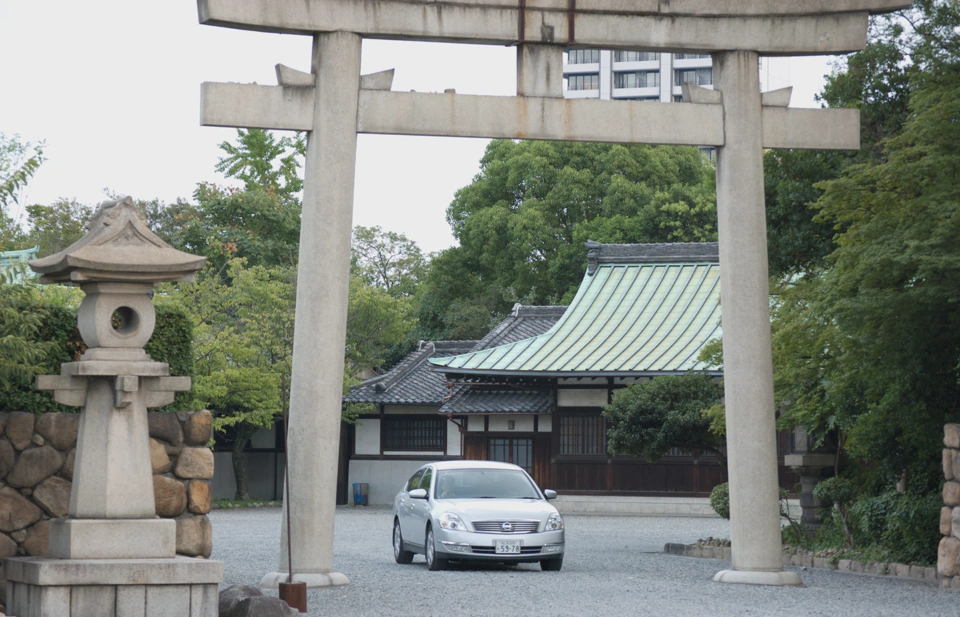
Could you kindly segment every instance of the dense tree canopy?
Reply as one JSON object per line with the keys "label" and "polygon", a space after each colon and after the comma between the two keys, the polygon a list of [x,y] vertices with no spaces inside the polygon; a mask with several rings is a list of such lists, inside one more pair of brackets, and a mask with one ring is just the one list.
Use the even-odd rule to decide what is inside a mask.
{"label": "dense tree canopy", "polygon": [[483,336],[488,326],[518,301],[531,304],[554,304],[570,302],[586,267],[584,241],[591,240],[616,243],[698,241],[716,239],[715,174],[712,166],[696,148],[659,147],[577,143],[494,140],[488,146],[479,173],[471,184],[458,191],[446,214],[460,245],[435,257],[421,294],[420,326],[435,336]]}
{"label": "dense tree canopy", "polygon": [[704,411],[723,402],[723,384],[707,374],[689,373],[681,376],[662,376],[615,391],[610,404],[604,408],[603,414],[608,424],[608,450],[614,454],[627,454],[645,457],[647,461],[656,462],[674,448],[695,456],[709,451],[722,459],[723,435],[711,426],[711,420]]}
{"label": "dense tree canopy", "polygon": [[[874,151],[843,171],[838,178],[818,185],[823,194],[814,206],[820,219],[835,227],[835,250],[827,257],[825,271],[789,279],[781,285],[774,315],[774,345],[778,399],[788,404],[784,420],[805,425],[817,434],[838,430],[853,457],[871,463],[877,485],[888,486],[906,474],[911,490],[923,493],[939,488],[940,436],[944,422],[958,420],[960,332],[960,192],[956,180],[960,175],[960,8],[955,3],[927,1],[908,14],[909,22],[894,20],[878,32],[884,46],[898,49],[892,58],[909,58],[909,62],[883,82],[894,92],[884,96],[880,86],[863,89],[864,102],[897,100],[902,90],[910,93],[900,129],[893,117],[872,124],[881,137]],[[831,88],[849,77],[843,74],[831,80]]]}

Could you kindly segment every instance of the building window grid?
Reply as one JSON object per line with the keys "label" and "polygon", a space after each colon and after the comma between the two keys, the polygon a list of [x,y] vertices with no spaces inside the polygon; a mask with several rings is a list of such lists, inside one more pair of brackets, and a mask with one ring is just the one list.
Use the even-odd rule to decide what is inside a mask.
{"label": "building window grid", "polygon": [[614,62],[636,62],[659,61],[661,55],[657,52],[637,51],[614,51]]}
{"label": "building window grid", "polygon": [[712,68],[703,68],[699,69],[677,69],[675,72],[676,76],[674,85],[679,86],[685,83],[692,83],[700,86],[713,85],[713,73]]}
{"label": "building window grid", "polygon": [[444,447],[444,418],[385,418],[386,426],[384,451],[442,451]]}
{"label": "building window grid", "polygon": [[596,49],[585,49],[581,50],[567,50],[567,64],[595,64],[600,62],[600,50]]}
{"label": "building window grid", "polygon": [[597,415],[588,416],[562,416],[560,424],[560,454],[589,455],[602,455],[607,453],[607,440],[604,417]]}
{"label": "building window grid", "polygon": [[674,57],[678,60],[706,59],[710,59],[713,57],[709,54],[699,54],[681,53],[677,53]]}
{"label": "building window grid", "polygon": [[639,71],[637,72],[615,73],[615,88],[648,88],[660,86],[660,75],[659,71]]}
{"label": "building window grid", "polygon": [[584,75],[574,75],[567,77],[567,90],[571,91],[578,90],[599,90],[599,74],[586,74]]}

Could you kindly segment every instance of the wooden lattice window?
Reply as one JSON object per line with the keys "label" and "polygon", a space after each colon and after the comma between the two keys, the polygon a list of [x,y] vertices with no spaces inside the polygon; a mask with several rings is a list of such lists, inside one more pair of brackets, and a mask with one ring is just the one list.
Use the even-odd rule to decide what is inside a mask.
{"label": "wooden lattice window", "polygon": [[445,418],[441,417],[421,416],[400,416],[392,417],[388,415],[384,417],[385,424],[384,451],[444,451]]}
{"label": "wooden lattice window", "polygon": [[599,415],[566,415],[560,417],[560,454],[585,455],[602,455],[607,453],[605,422],[603,417]]}

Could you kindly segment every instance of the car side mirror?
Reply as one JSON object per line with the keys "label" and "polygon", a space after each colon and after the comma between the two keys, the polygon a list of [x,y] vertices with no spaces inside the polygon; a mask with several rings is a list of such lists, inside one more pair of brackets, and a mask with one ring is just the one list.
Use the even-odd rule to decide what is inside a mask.
{"label": "car side mirror", "polygon": [[420,488],[411,490],[408,494],[410,498],[415,499],[427,499],[427,490]]}
{"label": "car side mirror", "polygon": [[552,500],[556,499],[558,495],[557,495],[556,491],[549,489],[543,490],[546,500]]}

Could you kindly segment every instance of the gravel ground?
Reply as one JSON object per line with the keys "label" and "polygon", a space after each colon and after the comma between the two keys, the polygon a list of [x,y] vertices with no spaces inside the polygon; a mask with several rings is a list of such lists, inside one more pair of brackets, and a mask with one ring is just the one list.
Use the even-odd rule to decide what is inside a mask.
{"label": "gravel ground", "polygon": [[[805,588],[773,588],[713,583],[712,575],[728,566],[728,562],[660,555],[665,542],[689,543],[708,536],[728,537],[728,523],[722,519],[566,516],[567,552],[561,573],[543,573],[535,563],[508,567],[477,567],[455,566],[449,571],[428,572],[420,555],[408,566],[395,564],[390,543],[392,516],[390,509],[340,507],[336,519],[335,569],[351,578],[350,586],[309,591],[310,616],[441,615],[447,617],[544,615],[581,617],[630,615],[685,616],[865,616],[955,616],[960,614],[960,592],[940,591],[935,584],[821,570],[802,570]],[[225,585],[244,584],[256,586],[264,573],[276,570],[279,542],[280,508],[213,511],[214,558],[225,562]]]}

